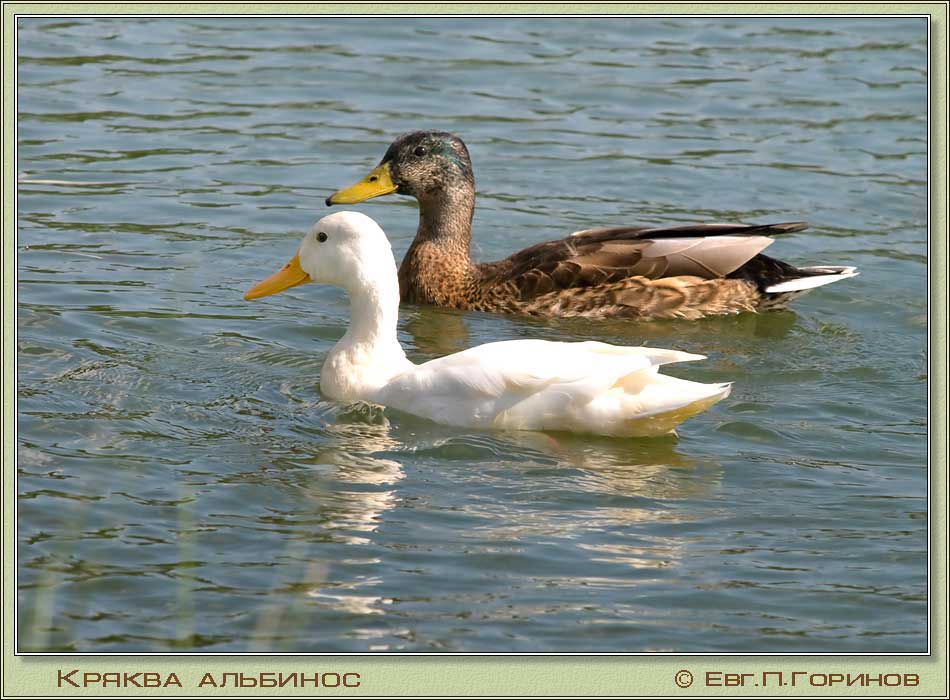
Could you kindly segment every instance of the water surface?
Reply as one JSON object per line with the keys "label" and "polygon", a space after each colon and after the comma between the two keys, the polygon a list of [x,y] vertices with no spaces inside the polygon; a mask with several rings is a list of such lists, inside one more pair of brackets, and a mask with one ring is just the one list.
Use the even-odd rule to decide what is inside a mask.
{"label": "water surface", "polygon": [[[19,27],[18,426],[19,648],[26,651],[247,651],[918,652],[926,650],[927,463],[926,24],[922,19],[549,19],[50,18],[22,20]],[[416,361],[493,340],[534,337],[676,347],[709,357],[670,372],[701,381],[735,381],[733,396],[683,426],[679,438],[635,440],[454,430],[393,412],[324,401],[317,386],[322,358],[347,327],[347,302],[341,291],[309,285],[253,304],[242,301],[243,289],[285,263],[331,192],[367,173],[396,134],[416,128],[441,128],[463,136],[472,154],[478,186],[474,254],[485,261],[580,228],[603,225],[809,220],[814,228],[776,242],[769,252],[794,264],[857,264],[861,277],[817,290],[786,312],[682,322],[542,321],[413,307],[403,309],[399,338]],[[382,223],[401,256],[414,233],[418,209],[410,199],[389,196],[357,207]]]}

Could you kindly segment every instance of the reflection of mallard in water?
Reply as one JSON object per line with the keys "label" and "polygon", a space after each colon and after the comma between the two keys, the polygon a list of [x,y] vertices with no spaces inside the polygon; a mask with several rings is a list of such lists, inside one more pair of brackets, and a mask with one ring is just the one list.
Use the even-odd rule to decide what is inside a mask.
{"label": "reflection of mallard in water", "polygon": [[469,346],[469,333],[465,319],[461,312],[451,309],[442,309],[426,306],[420,306],[403,313],[402,327],[412,338],[417,352],[427,359],[458,352]]}
{"label": "reflection of mallard in water", "polygon": [[779,308],[813,288],[856,275],[855,268],[845,266],[797,267],[760,254],[773,241],[770,236],[800,231],[808,226],[801,222],[759,225],[703,224],[659,228],[639,227],[595,228],[579,231],[563,239],[539,243],[497,262],[476,264],[470,258],[471,227],[475,203],[475,185],[469,152],[460,138],[446,132],[420,131],[402,135],[391,144],[379,165],[362,180],[327,197],[326,204],[350,204],[392,193],[406,194],[418,200],[420,215],[418,231],[398,270],[402,301],[463,309],[553,317],[622,318],[642,320],[668,318],[694,319],[708,316]]}

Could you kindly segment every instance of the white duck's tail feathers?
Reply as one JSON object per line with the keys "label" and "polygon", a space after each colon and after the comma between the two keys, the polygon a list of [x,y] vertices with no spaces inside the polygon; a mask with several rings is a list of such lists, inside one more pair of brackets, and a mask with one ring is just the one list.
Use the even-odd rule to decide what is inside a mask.
{"label": "white duck's tail feathers", "polygon": [[676,427],[684,421],[706,410],[731,394],[732,383],[704,384],[689,382],[694,385],[690,396],[677,404],[669,403],[660,409],[628,419],[616,432],[617,436],[636,437],[656,436],[673,433]]}
{"label": "white duck's tail feathers", "polygon": [[645,372],[636,377],[643,383],[638,384],[630,380],[634,379],[635,375],[629,375],[621,386],[628,394],[630,402],[627,407],[634,409],[638,417],[648,417],[685,409],[694,404],[702,403],[707,407],[718,401],[727,397],[731,391],[732,383],[702,383],[662,374],[649,374]]}
{"label": "white duck's tail feathers", "polygon": [[677,350],[644,346],[625,346],[613,345],[597,341],[582,341],[576,343],[577,347],[587,352],[594,353],[594,358],[598,355],[633,358],[646,358],[652,366],[661,365],[670,363],[692,361],[706,359],[706,356]]}
{"label": "white duck's tail feathers", "polygon": [[[732,382],[720,383],[702,383],[661,374],[655,376],[646,392],[640,396],[649,401],[655,401],[653,408],[646,411],[647,415],[665,412],[686,407],[697,402],[704,402],[715,397],[714,403],[729,396],[732,386]],[[653,391],[655,395],[659,400],[650,396]]]}
{"label": "white duck's tail feathers", "polygon": [[641,346],[641,350],[648,356],[654,365],[662,365],[671,363],[696,361],[706,359],[705,355],[676,350],[649,347]]}
{"label": "white duck's tail feathers", "polygon": [[713,386],[717,386],[718,390],[717,395],[719,400],[727,398],[731,393],[733,382],[725,382]]}
{"label": "white duck's tail feathers", "polygon": [[766,287],[764,291],[771,294],[776,294],[792,292],[801,292],[853,277],[860,273],[852,266],[812,266],[798,268],[807,275],[788,280]]}

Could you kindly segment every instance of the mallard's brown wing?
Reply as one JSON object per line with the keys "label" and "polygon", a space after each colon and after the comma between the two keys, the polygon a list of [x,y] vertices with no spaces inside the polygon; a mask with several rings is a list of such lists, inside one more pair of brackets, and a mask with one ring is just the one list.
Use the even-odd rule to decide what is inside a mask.
{"label": "mallard's brown wing", "polygon": [[670,227],[610,227],[580,230],[572,233],[568,238],[608,238],[613,239],[642,238],[689,238],[728,235],[778,235],[806,230],[809,225],[805,222],[788,222],[775,224],[751,225],[718,223],[714,224],[692,224]]}
{"label": "mallard's brown wing", "polygon": [[504,260],[479,266],[483,279],[490,284],[499,284],[517,291],[517,295],[524,301],[555,292],[585,289],[618,283],[630,278],[641,277],[651,280],[679,277],[707,279],[725,278],[752,259],[773,241],[767,236],[801,230],[807,226],[802,223],[755,226],[720,224],[696,225],[665,228],[608,228],[579,231],[563,239],[541,243],[518,252]]}

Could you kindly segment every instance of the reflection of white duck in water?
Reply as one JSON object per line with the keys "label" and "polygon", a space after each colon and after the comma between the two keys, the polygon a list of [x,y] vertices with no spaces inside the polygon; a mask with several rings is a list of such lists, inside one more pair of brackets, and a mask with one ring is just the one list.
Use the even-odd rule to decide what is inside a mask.
{"label": "reflection of white duck in water", "polygon": [[388,239],[376,222],[361,213],[345,211],[322,218],[304,238],[296,255],[283,269],[246,291],[246,300],[264,297],[313,280],[342,287],[351,299],[351,323],[345,335],[329,353],[323,365],[320,384],[323,395],[336,400],[373,402],[445,424],[461,427],[566,431],[617,436],[643,436],[669,433],[678,424],[729,395],[730,384],[704,384],[658,374],[659,364],[701,359],[700,355],[665,349],[615,346],[598,342],[557,342],[538,340],[517,340],[490,343],[416,365],[408,360],[397,339],[399,295],[396,267]]}

